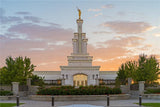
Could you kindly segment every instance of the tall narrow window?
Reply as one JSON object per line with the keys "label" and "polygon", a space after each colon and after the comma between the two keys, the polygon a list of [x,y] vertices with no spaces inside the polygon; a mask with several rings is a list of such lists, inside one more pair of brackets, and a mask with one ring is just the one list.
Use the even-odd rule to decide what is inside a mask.
{"label": "tall narrow window", "polygon": [[93,73],[92,78],[93,79],[95,79],[95,75]]}
{"label": "tall narrow window", "polygon": [[64,74],[62,74],[62,78],[64,79]]}
{"label": "tall narrow window", "polygon": [[96,74],[96,78],[98,79],[98,74]]}
{"label": "tall narrow window", "polygon": [[79,81],[77,81],[77,86],[79,86]]}
{"label": "tall narrow window", "polygon": [[68,79],[68,75],[66,75],[66,79]]}

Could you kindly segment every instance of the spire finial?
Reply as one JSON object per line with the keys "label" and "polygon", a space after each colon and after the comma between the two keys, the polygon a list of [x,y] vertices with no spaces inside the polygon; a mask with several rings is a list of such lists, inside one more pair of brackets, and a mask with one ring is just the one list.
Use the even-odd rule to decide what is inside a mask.
{"label": "spire finial", "polygon": [[81,11],[78,7],[77,9],[79,14],[79,19],[81,19]]}

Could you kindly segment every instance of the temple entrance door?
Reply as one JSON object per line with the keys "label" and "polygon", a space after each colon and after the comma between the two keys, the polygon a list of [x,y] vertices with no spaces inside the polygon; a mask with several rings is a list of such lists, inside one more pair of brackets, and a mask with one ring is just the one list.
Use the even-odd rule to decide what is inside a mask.
{"label": "temple entrance door", "polygon": [[87,75],[83,74],[77,74],[73,76],[73,85],[76,86],[87,86],[87,83],[88,79]]}

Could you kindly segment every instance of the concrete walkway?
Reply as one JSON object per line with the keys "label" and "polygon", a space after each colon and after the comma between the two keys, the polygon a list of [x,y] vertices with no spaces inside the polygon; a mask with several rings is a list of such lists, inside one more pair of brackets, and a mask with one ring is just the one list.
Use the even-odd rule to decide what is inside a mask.
{"label": "concrete walkway", "polygon": [[[55,102],[55,106],[53,107],[58,107],[62,106],[73,105],[72,107],[91,107],[89,106],[76,106],[76,104],[86,104],[99,106],[106,107],[107,102],[105,101],[66,101],[64,102]],[[136,99],[130,99],[128,100],[110,100],[110,107],[138,107],[138,105],[134,103],[138,103],[138,100]],[[20,103],[26,103],[18,107],[52,107],[51,105],[51,101],[40,101],[24,100],[20,100]],[[160,101],[158,100],[148,99],[144,99],[143,98],[142,103],[156,103],[154,102],[160,103]],[[0,101],[2,103],[14,103],[17,101],[13,100],[10,100],[6,101]]]}

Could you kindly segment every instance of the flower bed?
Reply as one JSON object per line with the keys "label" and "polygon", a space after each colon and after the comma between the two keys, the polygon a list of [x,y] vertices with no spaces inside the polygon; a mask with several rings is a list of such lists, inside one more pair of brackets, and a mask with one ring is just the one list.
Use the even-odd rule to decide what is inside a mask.
{"label": "flower bed", "polygon": [[122,91],[118,88],[111,88],[104,86],[86,86],[84,87],[82,86],[78,88],[76,88],[72,86],[63,86],[59,87],[53,87],[49,88],[41,89],[36,93],[39,95],[99,95],[114,94],[120,94],[121,92]]}

